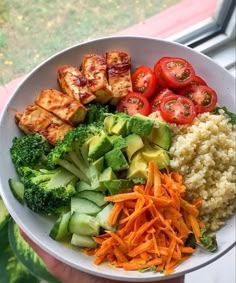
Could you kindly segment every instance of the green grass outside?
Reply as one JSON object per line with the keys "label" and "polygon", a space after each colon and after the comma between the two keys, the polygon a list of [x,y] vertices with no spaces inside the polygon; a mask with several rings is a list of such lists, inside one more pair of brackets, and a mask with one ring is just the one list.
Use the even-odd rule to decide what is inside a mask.
{"label": "green grass outside", "polygon": [[132,25],[139,23],[172,5],[173,5],[181,0],[86,0],[69,0],[65,1],[57,0],[0,0],[0,85],[28,72],[37,65],[50,56],[59,51],[75,44],[96,38],[111,35]]}

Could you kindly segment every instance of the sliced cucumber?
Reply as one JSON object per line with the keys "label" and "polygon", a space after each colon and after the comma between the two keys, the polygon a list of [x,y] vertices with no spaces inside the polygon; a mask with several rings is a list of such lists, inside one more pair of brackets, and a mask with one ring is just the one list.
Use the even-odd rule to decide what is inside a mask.
{"label": "sliced cucumber", "polygon": [[92,190],[93,188],[89,184],[85,182],[80,180],[76,185],[76,189],[79,193],[80,192],[87,190]]}
{"label": "sliced cucumber", "polygon": [[87,191],[83,191],[77,194],[76,197],[83,198],[87,199],[93,202],[98,206],[100,207],[104,205],[105,205],[106,201],[104,201],[104,197],[103,193],[97,191],[93,191],[85,190]]}
{"label": "sliced cucumber", "polygon": [[96,216],[97,219],[101,227],[107,230],[115,231],[115,227],[110,225],[108,222],[108,218],[110,214],[113,207],[113,204],[109,203],[111,204],[109,204],[102,209]]}
{"label": "sliced cucumber", "polygon": [[101,209],[100,207],[93,202],[85,198],[76,197],[72,197],[71,200],[71,212],[73,212],[75,211],[79,213],[82,213],[90,215],[96,215]]}
{"label": "sliced cucumber", "polygon": [[64,238],[70,234],[69,229],[69,223],[71,215],[71,212],[67,212],[58,219],[52,228],[49,234],[50,237],[55,240],[60,240]]}
{"label": "sliced cucumber", "polygon": [[75,234],[73,234],[71,240],[71,244],[77,246],[87,248],[93,248],[97,247],[97,244],[91,236],[87,236]]}
{"label": "sliced cucumber", "polygon": [[15,198],[21,203],[25,202],[24,201],[24,187],[23,183],[22,183],[11,178],[8,181],[10,188]]}
{"label": "sliced cucumber", "polygon": [[74,233],[79,235],[92,236],[96,236],[99,234],[99,230],[100,226],[98,220],[94,217],[86,214],[75,212],[74,211],[70,219],[69,225],[69,229],[71,233]]}

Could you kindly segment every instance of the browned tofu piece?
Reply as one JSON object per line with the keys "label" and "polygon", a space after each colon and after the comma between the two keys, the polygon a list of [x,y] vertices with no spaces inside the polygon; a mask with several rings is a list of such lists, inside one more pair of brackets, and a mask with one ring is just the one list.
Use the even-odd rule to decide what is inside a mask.
{"label": "browned tofu piece", "polygon": [[94,94],[91,91],[88,86],[88,82],[87,80],[79,69],[73,67],[68,65],[63,65],[58,68],[58,71],[57,76],[60,87],[63,92],[67,94],[71,97],[79,101],[83,104],[86,104],[90,102],[96,98]]}
{"label": "browned tofu piece", "polygon": [[73,129],[73,128],[51,113],[45,110],[37,105],[29,105],[24,111],[22,115],[17,114],[16,119],[19,118],[18,125],[23,132],[28,133],[34,132],[43,135],[47,139],[49,143],[53,145],[59,140],[63,139],[64,135]]}
{"label": "browned tofu piece", "polygon": [[72,98],[68,95],[58,91],[59,90],[53,89],[48,89],[42,91],[37,98],[36,97],[35,103],[43,108],[48,111],[52,113],[61,119],[65,122],[73,126],[77,125],[84,120],[87,110],[79,101]]}
{"label": "browned tofu piece", "polygon": [[83,57],[82,67],[82,71],[85,77],[88,81],[90,90],[94,93],[96,97],[96,101],[102,104],[106,103],[107,102],[111,99],[112,95],[111,89],[109,85],[108,86],[107,75],[107,69],[106,60],[104,56],[103,55],[93,54],[88,54]]}
{"label": "browned tofu piece", "polygon": [[112,89],[113,97],[111,100],[111,104],[115,105],[119,102],[121,98],[130,92],[132,92],[132,86],[130,70],[131,64],[130,56],[126,52],[118,51],[111,51],[107,53],[106,58],[108,73],[108,82]]}

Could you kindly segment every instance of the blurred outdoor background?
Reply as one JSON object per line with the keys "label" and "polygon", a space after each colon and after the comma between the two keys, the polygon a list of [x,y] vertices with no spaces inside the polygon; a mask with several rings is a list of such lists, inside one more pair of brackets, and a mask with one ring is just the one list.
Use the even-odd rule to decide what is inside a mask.
{"label": "blurred outdoor background", "polygon": [[100,37],[112,35],[135,24],[139,23],[154,15],[181,1],[179,0],[95,0],[69,0],[65,1],[57,0],[52,1],[44,0],[0,0],[0,85],[4,84],[17,77],[28,72],[34,67],[53,54],[63,49],[84,41]]}

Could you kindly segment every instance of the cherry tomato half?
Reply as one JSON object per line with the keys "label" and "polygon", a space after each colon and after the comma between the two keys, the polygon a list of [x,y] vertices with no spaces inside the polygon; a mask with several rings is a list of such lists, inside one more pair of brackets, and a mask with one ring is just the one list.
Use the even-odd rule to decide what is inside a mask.
{"label": "cherry tomato half", "polygon": [[160,61],[160,67],[161,73],[168,86],[169,87],[176,88],[180,88],[185,86],[191,83],[191,82],[195,76],[195,72],[191,64],[185,60],[181,58],[166,58],[166,59]]}
{"label": "cherry tomato half", "polygon": [[149,98],[150,97],[155,93],[157,85],[157,80],[156,76],[152,70],[149,67],[145,66],[139,66],[134,72],[131,77],[133,89],[135,92],[142,93],[145,97]]}
{"label": "cherry tomato half", "polygon": [[169,58],[172,58],[170,57],[162,57],[160,60],[155,63],[154,68],[154,72],[157,78],[157,85],[162,88],[164,88],[168,87],[166,81],[165,81],[161,72],[161,62]]}
{"label": "cherry tomato half", "polygon": [[207,84],[201,77],[197,76],[195,76],[191,82],[191,85],[203,85],[207,86]]}
{"label": "cherry tomato half", "polygon": [[151,112],[159,111],[160,109],[160,104],[163,98],[169,95],[175,95],[173,91],[167,88],[165,88],[162,90],[155,96],[154,97],[151,103]]}
{"label": "cherry tomato half", "polygon": [[117,107],[117,111],[120,112],[124,112],[128,114],[129,115],[133,115],[138,113],[143,115],[148,116],[150,113],[150,104],[147,99],[147,98],[142,95],[142,94],[134,92],[131,92],[122,98]]}
{"label": "cherry tomato half", "polygon": [[171,123],[182,124],[189,124],[193,121],[196,116],[195,106],[191,100],[183,96],[177,95],[171,95],[163,98],[160,105],[160,111],[162,118],[166,121]]}
{"label": "cherry tomato half", "polygon": [[217,95],[215,91],[209,87],[208,86],[200,85],[190,85],[182,90],[179,94],[184,96],[188,98],[193,101],[197,113],[209,112],[212,111],[215,106],[217,102]]}

